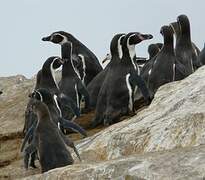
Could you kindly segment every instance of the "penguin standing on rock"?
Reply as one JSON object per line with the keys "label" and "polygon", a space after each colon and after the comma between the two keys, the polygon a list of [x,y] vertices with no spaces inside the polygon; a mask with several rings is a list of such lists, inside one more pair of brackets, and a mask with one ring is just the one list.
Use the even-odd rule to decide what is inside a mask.
{"label": "penguin standing on rock", "polygon": [[[110,49],[112,54],[112,58],[110,67],[99,93],[98,98],[95,117],[92,123],[92,127],[94,127],[101,123],[105,125],[109,125],[117,121],[119,117],[127,114],[133,111],[133,95],[137,86],[142,90],[142,93],[147,101],[149,101],[149,95],[148,90],[144,82],[139,75],[139,69],[134,62],[135,54],[135,45],[146,39],[151,39],[152,35],[136,33],[129,33],[124,37],[122,42],[117,35],[113,38],[111,42]],[[121,41],[122,45],[122,58],[119,57],[120,52],[118,46],[118,41]]]}
{"label": "penguin standing on rock", "polygon": [[84,110],[87,111],[89,111],[90,106],[90,102],[89,95],[86,88],[83,84],[80,78],[80,76],[77,70],[74,65],[72,57],[72,43],[68,42],[67,42],[62,45],[62,57],[64,60],[65,61],[63,65],[62,72],[62,76],[60,88],[60,91],[71,98],[74,103],[75,101],[76,106],[80,109],[80,107],[81,97],[83,96],[85,100],[85,106]]}
{"label": "penguin standing on rock", "polygon": [[[112,51],[111,54],[107,54],[107,55],[104,61],[110,60],[109,64],[105,67],[105,69],[100,72],[88,85],[87,87],[90,97],[90,102],[91,108],[95,108],[96,106],[97,101],[99,92],[100,90],[107,73],[108,73],[110,67],[112,63],[111,64],[112,56]],[[120,60],[122,55],[122,51],[121,42],[125,35],[126,34],[118,34],[116,38],[120,38],[119,39],[116,45],[118,47],[114,47],[118,49],[118,53],[119,59]]]}
{"label": "penguin standing on rock", "polygon": [[73,143],[68,140],[69,139],[65,140],[65,138],[61,132],[55,124],[51,119],[51,115],[46,105],[39,100],[35,99],[35,100],[32,105],[33,111],[37,114],[38,118],[38,122],[36,127],[34,133],[31,144],[25,149],[24,154],[24,162],[26,170],[28,167],[29,158],[31,154],[37,151],[39,156],[39,159],[41,167],[41,172],[43,173],[49,170],[60,167],[73,164],[73,159],[71,155],[66,146],[67,145],[74,146]]}
{"label": "penguin standing on rock", "polygon": [[181,15],[177,17],[177,21],[176,23],[172,23],[170,24],[174,31],[176,36],[176,43],[175,50],[176,56],[180,63],[184,65],[185,67],[186,72],[186,76],[190,75],[191,74],[198,68],[202,65],[201,64],[198,60],[197,55],[198,57],[198,48],[195,47],[197,46],[194,46],[191,40],[191,34],[190,23],[188,17],[185,15]]}
{"label": "penguin standing on rock", "polygon": [[150,92],[152,96],[153,97],[158,88],[162,85],[166,83],[171,82],[175,80],[175,73],[176,63],[175,65],[176,60],[173,44],[173,32],[170,26],[163,26],[160,31],[164,39],[164,44],[161,50],[158,54],[154,62],[153,67],[151,70],[151,72],[149,78],[149,86]]}
{"label": "penguin standing on rock", "polygon": [[61,46],[68,41],[72,43],[73,47],[73,51],[72,58],[79,62],[76,63],[78,64],[82,64],[80,72],[81,75],[82,73],[81,80],[83,80],[86,86],[102,69],[102,68],[96,56],[83,44],[72,35],[69,33],[63,31],[59,31],[53,33],[49,36],[42,38],[43,41],[48,41],[52,42],[56,44],[60,44]]}

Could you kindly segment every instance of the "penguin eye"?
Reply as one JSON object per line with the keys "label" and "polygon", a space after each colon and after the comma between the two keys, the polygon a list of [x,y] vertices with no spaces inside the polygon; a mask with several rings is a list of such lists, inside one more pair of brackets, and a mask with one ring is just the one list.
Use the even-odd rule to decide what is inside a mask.
{"label": "penguin eye", "polygon": [[63,41],[64,37],[59,34],[54,34],[52,37],[52,42],[57,43],[59,43]]}
{"label": "penguin eye", "polygon": [[62,65],[60,60],[59,59],[55,59],[53,63],[53,69],[57,69],[58,68]]}

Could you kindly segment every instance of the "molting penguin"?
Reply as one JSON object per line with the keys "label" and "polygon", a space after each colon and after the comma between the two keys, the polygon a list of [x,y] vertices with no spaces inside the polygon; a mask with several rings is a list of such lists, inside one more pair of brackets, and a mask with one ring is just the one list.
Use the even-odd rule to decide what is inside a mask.
{"label": "molting penguin", "polygon": [[65,61],[63,65],[62,72],[61,86],[60,87],[61,92],[70,97],[79,109],[80,109],[81,96],[84,96],[85,102],[85,110],[89,110],[90,106],[89,97],[87,90],[83,84],[80,78],[80,76],[74,65],[72,57],[72,43],[68,42],[67,43],[63,43],[62,48],[62,57],[64,60]]}
{"label": "molting penguin", "polygon": [[61,46],[66,42],[70,41],[73,45],[73,56],[75,59],[79,59],[79,57],[83,65],[83,70],[82,74],[85,76],[80,78],[84,78],[84,82],[86,86],[102,69],[102,68],[96,56],[83,44],[72,35],[69,33],[63,31],[59,31],[51,34],[50,36],[42,38],[43,41],[50,41],[56,44],[60,44]]}
{"label": "molting penguin", "polygon": [[[175,50],[176,56],[180,63],[184,65],[185,67],[186,72],[186,76],[187,76],[194,72],[198,65],[197,58],[195,53],[193,53],[193,46],[191,40],[191,36],[190,23],[188,17],[185,15],[179,15],[177,19],[177,23],[179,27],[180,31],[180,35],[178,37],[177,35]],[[175,31],[176,32],[177,32],[175,27],[175,29],[173,28]],[[193,54],[195,54],[194,58],[193,59]],[[174,27],[173,25],[172,23],[172,27]]]}
{"label": "molting penguin", "polygon": [[[58,102],[58,97],[54,94],[53,96],[47,89],[41,88],[40,89],[34,90],[34,92],[30,95],[31,99],[31,105],[30,109],[32,107],[35,100],[36,99],[37,99],[46,104],[50,113],[51,117],[51,118],[56,125],[57,126],[64,132],[64,130],[70,130],[70,129],[81,134],[85,137],[87,136],[85,130],[75,123],[64,119],[62,116],[62,114],[59,103]],[[29,145],[32,139],[33,135],[33,134],[37,124],[37,118],[33,119],[31,117],[29,122],[32,124],[28,124],[28,128],[25,134],[24,140],[22,144],[21,151],[23,150],[25,145],[28,141]],[[36,167],[35,165],[36,153],[35,153],[31,155],[30,166],[35,168]],[[34,113],[33,110],[32,113]]]}
{"label": "molting penguin", "polygon": [[[120,40],[118,36],[114,37],[111,42],[110,49],[112,54],[112,58],[110,67],[99,93],[98,98],[96,109],[95,119],[93,120],[92,125],[94,127],[101,123],[105,125],[109,125],[116,121],[119,117],[127,114],[131,111],[133,111],[133,93],[137,85],[141,89],[144,96],[147,101],[149,100],[149,94],[144,82],[139,75],[139,70],[137,66],[134,62],[135,54],[135,45],[146,39],[151,39],[152,35],[143,34],[137,33],[130,33],[125,36],[121,42],[122,44],[122,59],[119,59],[119,50],[120,49],[116,48],[119,40]],[[116,89],[116,85],[118,86]]]}
{"label": "molting penguin", "polygon": [[148,85],[150,92],[150,93],[152,96],[153,97],[158,88],[162,85],[166,83],[171,82],[175,80],[176,63],[176,59],[174,51],[173,42],[173,32],[170,26],[163,26],[161,29],[160,33],[161,33],[164,39],[164,44],[160,52],[158,53],[153,65],[148,81]]}
{"label": "molting penguin", "polygon": [[[110,60],[110,61],[103,71],[102,71],[89,83],[87,87],[90,97],[90,102],[91,108],[95,108],[96,106],[98,95],[101,87],[106,76],[107,72],[108,72],[111,65],[112,55],[112,51],[109,55],[108,53],[104,61],[104,62],[108,60]],[[112,48],[118,49],[118,53],[117,51],[119,57],[118,59],[120,60],[122,56],[121,41],[122,41],[125,34],[117,34],[113,40],[118,43],[113,44],[117,46]]]}
{"label": "molting penguin", "polygon": [[[199,62],[197,57],[199,56],[200,52],[199,48],[192,42],[191,41],[192,45],[192,57],[194,70],[198,69],[201,65],[200,60]],[[180,26],[178,22],[174,22],[169,25],[172,27],[172,28],[174,32],[176,40],[176,44],[180,43],[179,40],[180,42],[180,37],[182,32],[181,31]],[[191,39],[191,34],[190,37]]]}
{"label": "molting penguin", "polygon": [[198,59],[204,66],[205,64],[205,45],[204,43],[204,47],[200,53]]}
{"label": "molting penguin", "polygon": [[55,124],[51,119],[51,116],[47,107],[45,104],[38,100],[35,100],[32,106],[33,110],[37,115],[38,117],[38,121],[31,144],[25,149],[24,154],[24,160],[25,168],[28,168],[28,163],[30,154],[35,153],[33,152],[37,151],[39,155],[39,159],[41,167],[41,172],[43,173],[51,169],[61,167],[72,164],[74,162],[72,157],[65,144],[69,144],[71,142],[66,142],[63,138],[61,132]]}

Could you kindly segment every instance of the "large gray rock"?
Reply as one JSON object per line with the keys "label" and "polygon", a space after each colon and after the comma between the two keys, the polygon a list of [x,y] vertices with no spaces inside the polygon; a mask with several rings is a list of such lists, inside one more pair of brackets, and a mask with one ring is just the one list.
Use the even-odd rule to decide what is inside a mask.
{"label": "large gray rock", "polygon": [[177,82],[167,84],[161,87],[157,92],[153,101],[150,106],[133,117],[129,119],[114,125],[97,134],[81,143],[77,146],[80,152],[81,157],[87,162],[94,161],[109,160],[133,154],[167,150],[183,147],[197,146],[205,143],[205,79],[205,67],[203,67],[184,80]]}
{"label": "large gray rock", "polygon": [[[205,67],[201,67],[198,71],[181,81],[167,84],[161,87],[157,92],[153,101],[149,107],[141,111],[135,116],[119,123],[111,126],[96,134],[79,142],[77,146],[83,161],[82,163],[51,171],[42,175],[28,177],[31,179],[69,179],[99,179],[186,179],[200,179],[204,176],[205,158],[204,146],[205,142],[205,85],[204,76],[205,78]],[[22,130],[23,124],[23,115],[27,101],[26,97],[33,86],[33,81],[25,79],[21,82],[12,80],[12,84],[6,86],[7,91],[0,96],[0,134],[4,135],[8,133],[18,132]],[[2,81],[0,78],[0,86]]]}
{"label": "large gray rock", "polygon": [[28,95],[32,90],[34,82],[34,80],[30,80],[21,75],[16,75],[18,76],[5,77],[1,77],[0,80],[0,88],[3,92],[4,93],[0,95],[0,137],[11,136],[12,134],[14,135],[19,133],[22,132],[23,127],[24,123],[24,114],[27,102],[28,102]]}
{"label": "large gray rock", "polygon": [[69,166],[62,168],[55,169],[43,174],[25,178],[25,180],[45,180],[43,179],[50,180],[60,179],[71,180],[99,180],[97,179],[104,180],[112,179],[115,180],[176,180],[180,179],[189,180],[202,180],[205,176],[205,146],[200,146],[193,148],[183,148],[166,152],[161,153],[157,152],[153,153],[149,153],[144,155],[134,155],[104,162],[98,163],[89,163]]}

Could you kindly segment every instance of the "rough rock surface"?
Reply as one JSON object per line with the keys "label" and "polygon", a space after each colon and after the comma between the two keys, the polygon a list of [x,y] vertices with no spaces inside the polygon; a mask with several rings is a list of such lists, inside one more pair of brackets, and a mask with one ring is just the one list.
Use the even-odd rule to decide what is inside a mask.
{"label": "rough rock surface", "polygon": [[104,162],[100,163],[89,163],[70,166],[65,167],[52,170],[42,175],[38,175],[26,178],[25,180],[33,179],[31,180],[51,180],[55,179],[78,180],[92,180],[96,179],[105,180],[111,179],[116,180],[159,180],[157,179],[166,180],[176,180],[180,179],[189,180],[202,180],[205,176],[205,146],[200,146],[193,148],[184,148],[175,150],[168,152],[161,152],[149,153],[142,155],[134,155]]}
{"label": "rough rock surface", "polygon": [[[111,126],[90,137],[79,141],[77,147],[83,160],[82,163],[50,171],[42,175],[32,176],[27,179],[69,179],[97,179],[125,179],[129,180],[134,179],[202,179],[205,175],[205,120],[205,83],[204,79],[205,75],[205,67],[202,67],[193,74],[181,81],[167,84],[161,87],[157,92],[153,101],[150,106],[139,112],[133,117]],[[12,99],[3,100],[6,96],[8,99],[8,93],[0,98],[0,134],[4,136],[11,133],[17,132],[23,128],[22,119],[25,107],[21,110],[20,103],[23,105],[27,102],[22,98],[32,86],[32,81],[25,79],[21,85],[11,85],[8,91],[12,93],[15,99],[15,104]],[[8,128],[15,123],[16,128]],[[5,112],[8,116],[1,117]],[[8,103],[7,109],[3,103]],[[23,88],[23,94],[19,93]],[[12,116],[17,118],[11,120]],[[2,81],[0,80],[0,86]]]}

